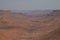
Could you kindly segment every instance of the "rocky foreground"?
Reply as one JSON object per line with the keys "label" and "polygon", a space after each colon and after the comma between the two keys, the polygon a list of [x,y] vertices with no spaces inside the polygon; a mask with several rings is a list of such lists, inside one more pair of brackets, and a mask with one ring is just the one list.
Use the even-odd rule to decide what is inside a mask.
{"label": "rocky foreground", "polygon": [[15,13],[10,11],[6,11],[0,10],[0,40],[60,40],[60,10],[53,10],[50,14],[46,14],[46,16],[42,17],[31,18],[25,15],[25,16],[20,13]]}

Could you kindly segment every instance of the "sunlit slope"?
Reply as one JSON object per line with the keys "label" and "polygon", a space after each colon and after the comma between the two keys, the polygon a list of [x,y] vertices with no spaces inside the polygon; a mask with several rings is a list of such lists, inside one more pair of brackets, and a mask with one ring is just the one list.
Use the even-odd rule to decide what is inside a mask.
{"label": "sunlit slope", "polygon": [[60,32],[59,34],[60,30],[60,12],[56,11],[54,11],[50,14],[44,17],[30,18],[26,16],[24,16],[18,13],[14,13],[9,11],[10,12],[1,12],[0,15],[0,40],[60,40]]}

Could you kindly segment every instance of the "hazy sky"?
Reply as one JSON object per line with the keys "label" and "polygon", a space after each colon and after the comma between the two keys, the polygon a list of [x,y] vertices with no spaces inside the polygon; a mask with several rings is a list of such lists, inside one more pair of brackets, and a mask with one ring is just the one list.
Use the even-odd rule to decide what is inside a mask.
{"label": "hazy sky", "polygon": [[60,9],[60,0],[0,0],[0,9],[8,9],[12,10],[10,9],[15,10],[38,10],[41,9],[39,10],[44,9]]}

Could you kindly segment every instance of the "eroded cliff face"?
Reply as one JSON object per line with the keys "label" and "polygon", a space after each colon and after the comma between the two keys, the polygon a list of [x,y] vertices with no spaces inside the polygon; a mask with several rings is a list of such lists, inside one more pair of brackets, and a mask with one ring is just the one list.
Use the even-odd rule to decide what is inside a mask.
{"label": "eroded cliff face", "polygon": [[9,11],[5,11],[1,10],[0,13],[0,40],[60,40],[60,11],[58,10],[53,10],[53,12],[52,12],[49,14],[48,14],[44,17],[31,18],[25,15],[25,16],[18,13],[16,13]]}

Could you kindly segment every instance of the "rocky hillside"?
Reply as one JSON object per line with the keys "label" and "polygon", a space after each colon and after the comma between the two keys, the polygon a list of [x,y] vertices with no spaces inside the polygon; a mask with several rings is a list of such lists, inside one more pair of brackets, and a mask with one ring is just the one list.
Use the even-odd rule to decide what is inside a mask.
{"label": "rocky hillside", "polygon": [[26,16],[22,15],[20,14],[22,13],[15,13],[10,11],[6,11],[0,10],[0,40],[60,40],[60,11],[58,10],[54,10],[49,14],[48,14],[44,17],[31,18],[25,15]]}

